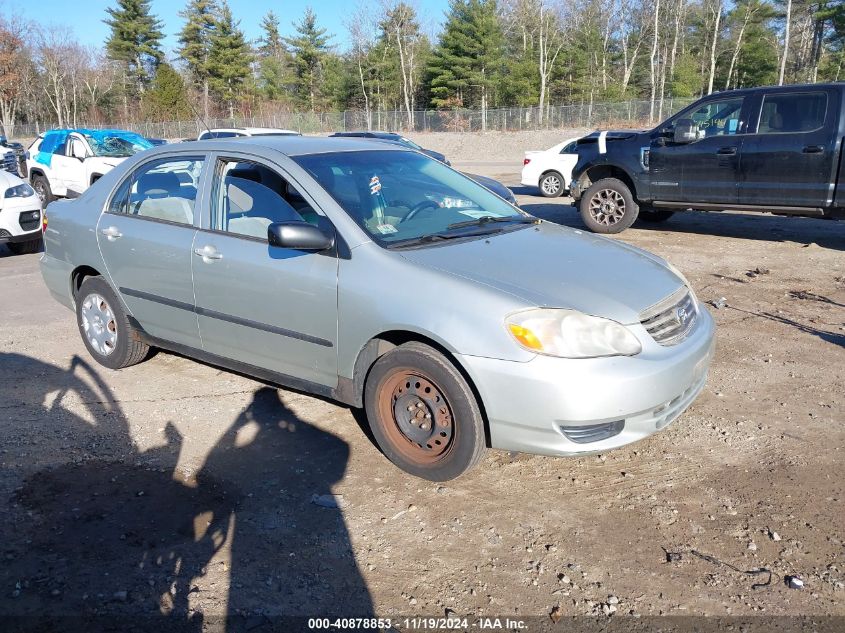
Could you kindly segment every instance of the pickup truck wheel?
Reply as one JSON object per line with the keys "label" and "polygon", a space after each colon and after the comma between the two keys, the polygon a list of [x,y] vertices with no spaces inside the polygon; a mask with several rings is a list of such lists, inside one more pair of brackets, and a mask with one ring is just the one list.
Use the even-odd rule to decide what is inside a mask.
{"label": "pickup truck wheel", "polygon": [[548,172],[542,176],[539,182],[539,189],[542,196],[547,197],[557,197],[561,195],[564,189],[564,179],[558,172]]}
{"label": "pickup truck wheel", "polygon": [[92,357],[100,364],[112,369],[119,369],[136,364],[144,360],[149,352],[149,346],[140,340],[137,332],[132,326],[118,298],[107,282],[101,277],[88,277],[83,281],[77,296],[76,311],[79,330],[85,345]]}
{"label": "pickup truck wheel", "polygon": [[39,251],[41,247],[42,241],[41,237],[32,240],[24,242],[7,243],[7,246],[12,253],[16,255],[31,254]]}
{"label": "pickup truck wheel", "polygon": [[46,208],[48,204],[55,200],[55,198],[52,193],[48,180],[43,175],[35,174],[32,178],[32,186],[41,201],[42,208]]}
{"label": "pickup truck wheel", "polygon": [[633,198],[631,191],[624,182],[615,178],[604,178],[592,184],[586,191],[580,201],[580,213],[583,221],[589,230],[599,233],[610,234],[618,233],[630,227],[637,219],[639,208]]}
{"label": "pickup truck wheel", "polygon": [[467,471],[481,459],[486,447],[483,419],[473,392],[461,374],[442,354],[422,343],[412,342],[398,346],[377,360],[370,371],[365,387],[364,403],[371,430],[380,449],[397,466],[410,474],[432,481],[446,481],[457,477]]}
{"label": "pickup truck wheel", "polygon": [[674,211],[663,209],[656,209],[653,207],[647,207],[643,205],[640,205],[638,219],[644,222],[651,223],[657,223],[665,221],[674,215]]}

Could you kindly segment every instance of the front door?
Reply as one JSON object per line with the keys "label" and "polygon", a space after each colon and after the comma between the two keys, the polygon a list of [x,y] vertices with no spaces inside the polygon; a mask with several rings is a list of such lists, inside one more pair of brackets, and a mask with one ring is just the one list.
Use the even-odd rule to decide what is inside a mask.
{"label": "front door", "polygon": [[204,162],[202,155],[154,160],[142,165],[120,185],[97,226],[97,238],[113,288],[118,292],[132,315],[149,335],[174,343],[194,348],[201,348],[195,311],[192,278],[192,250],[196,229],[194,225],[194,207]]}
{"label": "front door", "polygon": [[335,253],[318,253],[271,247],[267,239],[267,227],[274,222],[306,219],[318,223],[328,223],[304,192],[300,192],[278,166],[237,155],[218,158],[215,167],[207,228],[198,232],[193,251],[193,272],[197,314],[204,350],[209,353],[298,379],[331,387],[337,385],[337,286],[338,262]]}
{"label": "front door", "polygon": [[63,169],[63,178],[68,197],[74,197],[79,195],[86,190],[89,185],[85,161],[90,155],[87,144],[78,134],[71,134],[68,139],[66,148],[67,154],[66,166]]}
{"label": "front door", "polygon": [[[656,201],[682,201],[694,207],[696,203],[735,203],[737,199],[737,183],[745,122],[743,118],[745,97],[739,96],[708,99],[673,117],[664,134],[652,144],[649,161],[652,187],[652,198]],[[687,142],[675,142],[673,137],[674,127],[684,123],[691,126],[696,138]]]}
{"label": "front door", "polygon": [[805,207],[825,207],[832,201],[838,152],[838,136],[832,131],[838,129],[840,112],[840,90],[807,88],[793,91],[780,91],[764,95],[755,134],[749,134],[744,142],[740,183],[740,201],[746,204]]}

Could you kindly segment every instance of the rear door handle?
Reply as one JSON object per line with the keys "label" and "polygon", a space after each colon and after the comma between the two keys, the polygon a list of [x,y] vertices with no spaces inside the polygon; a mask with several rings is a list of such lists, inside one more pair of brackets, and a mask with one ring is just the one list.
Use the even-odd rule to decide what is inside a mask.
{"label": "rear door handle", "polygon": [[117,227],[111,226],[101,230],[101,233],[105,236],[111,241],[114,241],[122,236],[122,234]]}
{"label": "rear door handle", "polygon": [[737,152],[737,148],[735,147],[721,147],[717,152],[718,155],[735,155]]}
{"label": "rear door handle", "polygon": [[803,147],[802,153],[814,154],[819,153],[824,153],[824,147],[817,145],[811,145]]}
{"label": "rear door handle", "polygon": [[206,245],[203,247],[194,249],[194,254],[198,256],[202,257],[204,262],[209,263],[213,260],[219,260],[223,258],[223,254],[217,251],[215,247],[211,245]]}

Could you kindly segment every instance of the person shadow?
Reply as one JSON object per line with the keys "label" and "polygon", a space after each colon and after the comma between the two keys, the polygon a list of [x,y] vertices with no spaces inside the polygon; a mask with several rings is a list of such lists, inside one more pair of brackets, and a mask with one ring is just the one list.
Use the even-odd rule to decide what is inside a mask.
{"label": "person shadow", "polygon": [[77,356],[66,370],[20,354],[0,353],[0,400],[9,414],[0,428],[0,501],[0,620],[3,631],[90,631],[108,629],[127,631],[305,631],[307,617],[372,617],[372,600],[356,563],[340,507],[324,507],[345,471],[350,449],[343,440],[302,420],[281,401],[276,388],[258,387],[250,402],[228,426],[195,474],[186,475],[177,466],[185,442],[172,421],[164,427],[165,444],[143,450],[133,441],[129,417],[98,372]]}

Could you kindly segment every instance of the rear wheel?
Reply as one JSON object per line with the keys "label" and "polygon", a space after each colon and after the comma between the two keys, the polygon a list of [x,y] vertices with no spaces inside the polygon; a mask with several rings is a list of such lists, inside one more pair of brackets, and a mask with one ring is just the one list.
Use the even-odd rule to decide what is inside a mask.
{"label": "rear wheel", "polygon": [[393,463],[410,474],[433,481],[446,481],[457,477],[473,467],[481,458],[485,449],[484,425],[479,406],[471,389],[461,374],[442,354],[422,343],[412,342],[395,348],[377,360],[370,372],[365,388],[365,407],[371,430],[380,448]]}
{"label": "rear wheel", "polygon": [[592,184],[586,191],[580,201],[580,214],[587,228],[594,232],[608,234],[618,233],[630,227],[637,218],[639,209],[628,186],[620,180],[615,178],[603,178]]}
{"label": "rear wheel", "polygon": [[52,193],[49,183],[46,177],[40,174],[35,174],[32,178],[32,186],[41,201],[42,208],[46,208],[48,204],[55,200],[55,198]]}
{"label": "rear wheel", "polygon": [[112,369],[119,369],[139,363],[147,357],[150,347],[140,339],[137,332],[132,326],[118,298],[107,282],[100,277],[88,277],[83,281],[77,297],[76,310],[79,330],[86,348],[98,363]]}
{"label": "rear wheel", "polygon": [[16,255],[29,254],[35,253],[39,251],[41,247],[42,241],[41,237],[32,240],[23,242],[8,243],[7,245],[11,252]]}
{"label": "rear wheel", "polygon": [[541,177],[539,184],[540,193],[545,197],[557,197],[561,195],[564,189],[564,179],[558,172],[548,172]]}
{"label": "rear wheel", "polygon": [[674,211],[663,209],[656,209],[653,207],[640,205],[638,219],[644,222],[651,223],[657,223],[665,221],[674,215]]}

